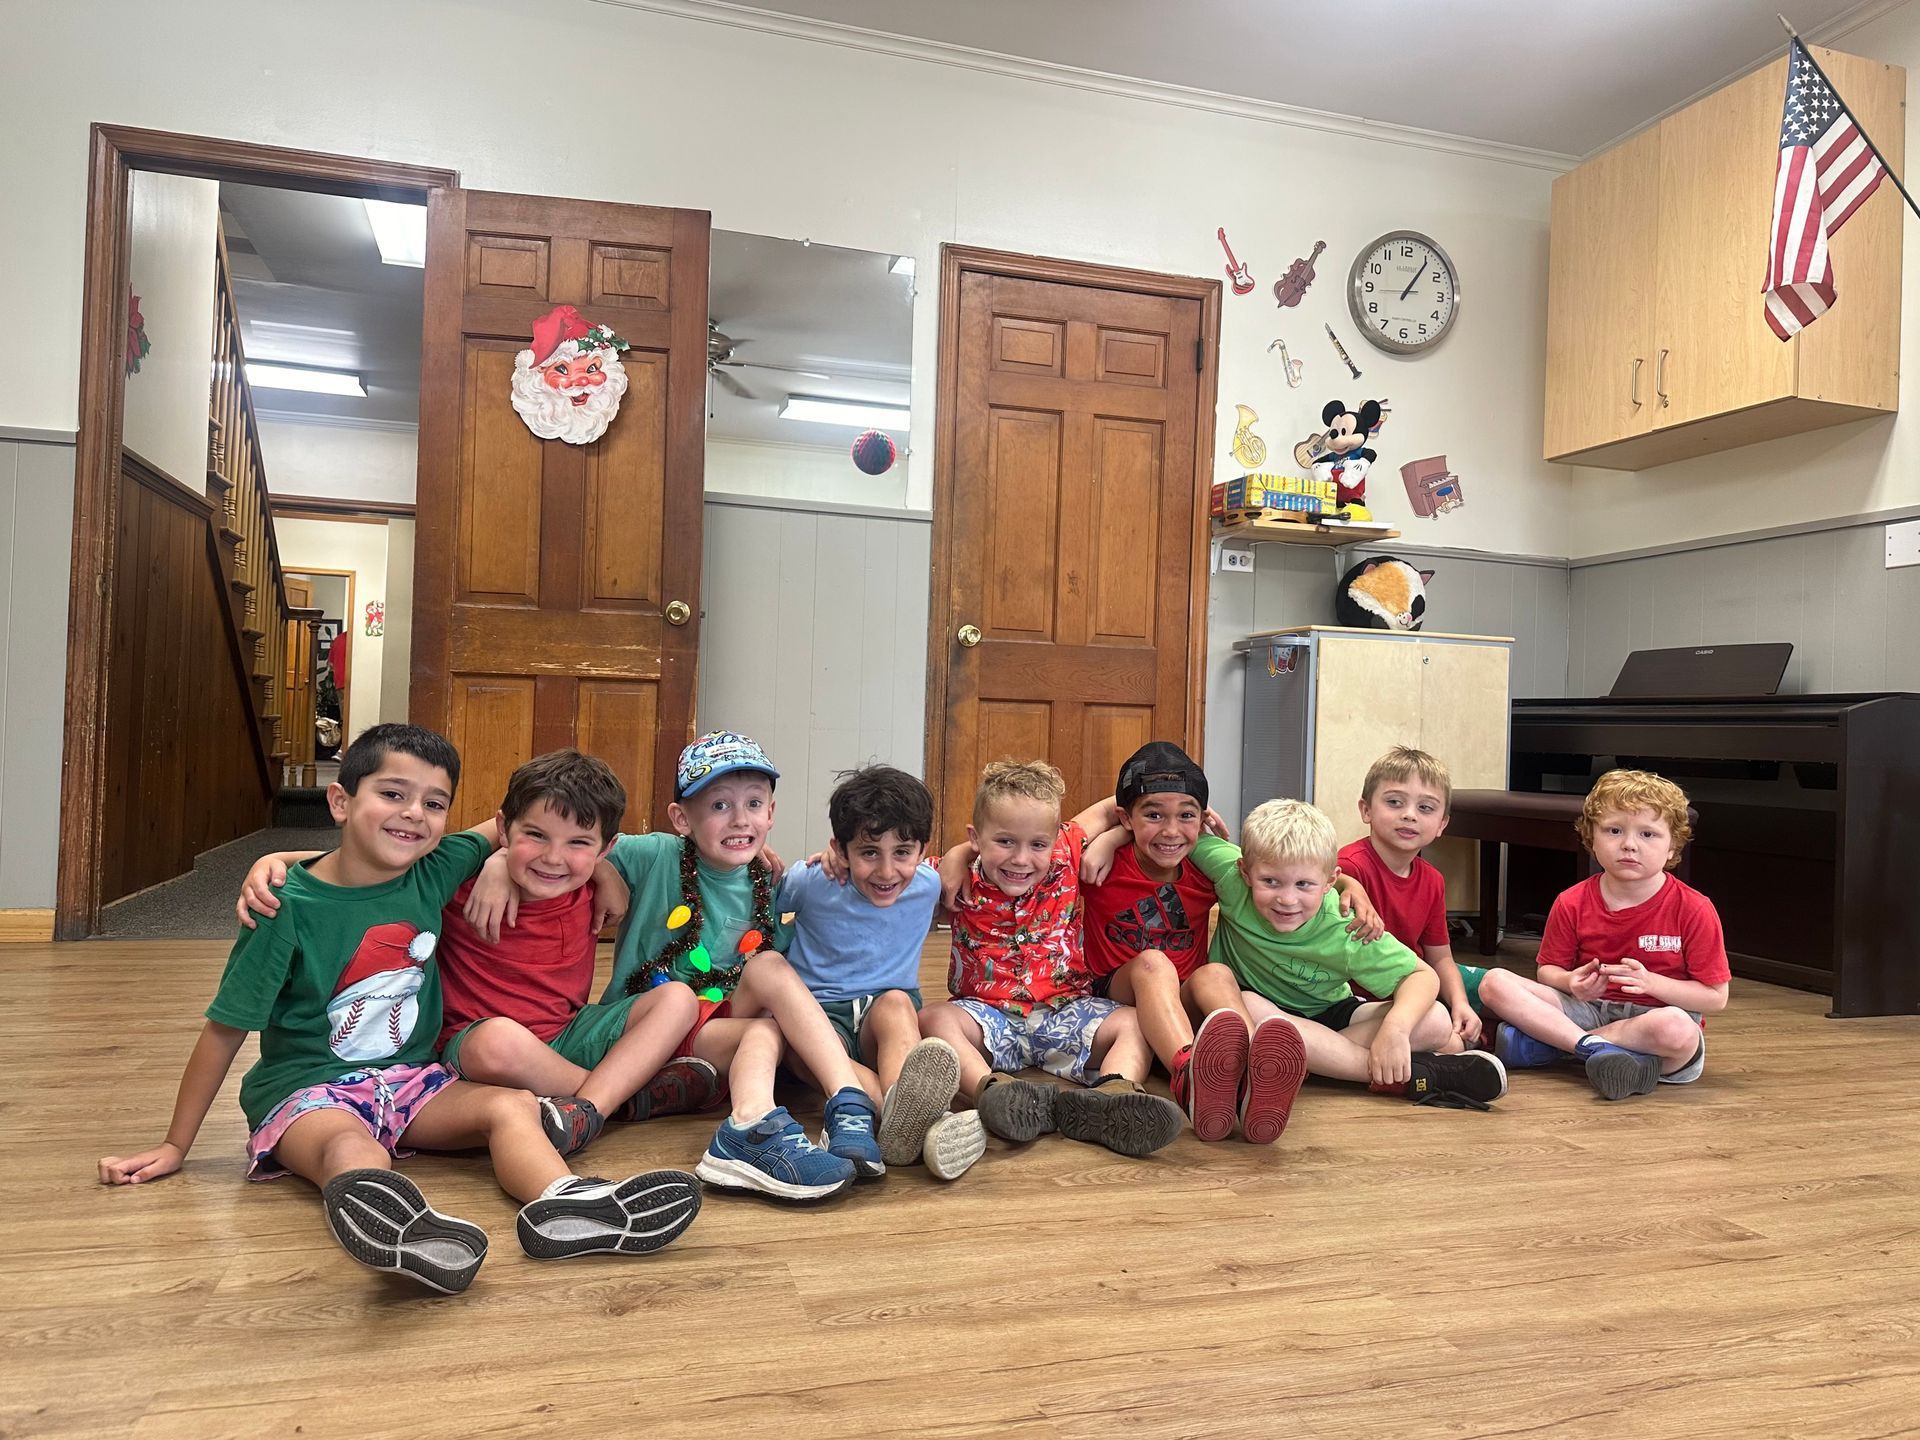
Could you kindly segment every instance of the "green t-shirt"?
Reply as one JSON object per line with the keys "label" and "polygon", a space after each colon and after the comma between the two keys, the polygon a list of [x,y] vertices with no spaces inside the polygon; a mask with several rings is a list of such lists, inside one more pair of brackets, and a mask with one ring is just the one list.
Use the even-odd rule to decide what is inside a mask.
{"label": "green t-shirt", "polygon": [[1338,894],[1329,888],[1319,911],[1296,931],[1281,933],[1260,914],[1238,866],[1240,848],[1216,837],[1203,835],[1191,855],[1195,864],[1215,885],[1220,916],[1210,957],[1229,966],[1245,986],[1291,1012],[1311,1016],[1350,996],[1352,979],[1376,996],[1387,997],[1420,963],[1411,950],[1388,934],[1366,946],[1347,933],[1348,920],[1340,915]]}
{"label": "green t-shirt", "polygon": [[[623,834],[616,839],[607,859],[632,890],[627,914],[618,932],[612,976],[601,1003],[624,997],[629,976],[649,963],[676,933],[666,926],[674,910],[683,904],[680,882],[681,837],[669,833]],[[739,942],[753,926],[752,880],[748,866],[726,869],[709,866],[703,859],[696,862],[703,915],[700,944],[707,953],[709,968],[703,971],[686,954],[675,958],[668,978],[686,983],[698,994],[715,988],[728,995],[738,979],[727,974],[746,958],[739,954]],[[760,947],[785,951],[792,928],[782,924],[776,909],[772,934],[763,935]]]}
{"label": "green t-shirt", "polygon": [[443,908],[461,884],[476,872],[494,847],[482,836],[463,831],[446,837],[402,875],[373,887],[342,887],[314,878],[306,861],[290,868],[277,914],[240,933],[206,1017],[216,1023],[260,1033],[260,1056],[241,1083],[240,1104],[255,1129],[276,1106],[300,1089],[331,1082],[355,1071],[432,1062],[442,1018],[441,985],[433,959]]}

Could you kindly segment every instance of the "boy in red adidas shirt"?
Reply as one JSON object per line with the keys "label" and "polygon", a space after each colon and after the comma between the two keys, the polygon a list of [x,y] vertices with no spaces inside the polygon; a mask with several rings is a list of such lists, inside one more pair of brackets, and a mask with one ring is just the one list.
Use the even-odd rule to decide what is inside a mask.
{"label": "boy in red adidas shirt", "polygon": [[1537,957],[1538,978],[1531,982],[1504,970],[1489,970],[1480,991],[1487,1006],[1510,1023],[1500,1025],[1495,1052],[1509,1068],[1530,1068],[1578,1058],[1595,1090],[1609,1101],[1652,1092],[1659,1083],[1685,1084],[1701,1076],[1706,1050],[1702,1016],[1726,1008],[1731,976],[1719,919],[1711,901],[1670,874],[1691,835],[1684,791],[1661,776],[1619,769],[1601,777],[1587,796],[1577,828],[1603,872],[1563,892],[1554,903]]}

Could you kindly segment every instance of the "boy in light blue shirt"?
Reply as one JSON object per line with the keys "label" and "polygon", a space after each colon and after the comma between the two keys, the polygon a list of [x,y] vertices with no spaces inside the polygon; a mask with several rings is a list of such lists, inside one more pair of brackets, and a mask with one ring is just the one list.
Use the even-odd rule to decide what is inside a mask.
{"label": "boy in light blue shirt", "polygon": [[892,766],[875,765],[844,775],[830,798],[829,815],[833,838],[822,863],[799,866],[785,875],[776,910],[792,917],[787,962],[821,1004],[855,1064],[878,1073],[872,1088],[884,1091],[877,1136],[885,1163],[906,1164],[924,1158],[932,1174],[954,1179],[982,1155],[986,1138],[975,1111],[951,1112],[959,1080],[958,1057],[944,1040],[919,1038],[921,952],[942,894],[938,872],[922,863],[932,834],[933,798],[922,781]]}

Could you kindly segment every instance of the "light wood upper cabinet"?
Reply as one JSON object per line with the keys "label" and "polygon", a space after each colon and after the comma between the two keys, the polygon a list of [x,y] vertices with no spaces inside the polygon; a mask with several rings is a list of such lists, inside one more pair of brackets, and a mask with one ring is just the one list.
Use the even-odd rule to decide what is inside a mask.
{"label": "light wood upper cabinet", "polygon": [[[1897,409],[1902,203],[1890,183],[1855,213],[1830,247],[1839,298],[1829,312],[1788,342],[1781,342],[1766,325],[1763,297],[1786,61],[1783,57],[1587,162],[1554,182],[1544,446],[1547,459],[1632,471]],[[1816,47],[1813,53],[1896,171],[1904,157],[1904,70]]]}

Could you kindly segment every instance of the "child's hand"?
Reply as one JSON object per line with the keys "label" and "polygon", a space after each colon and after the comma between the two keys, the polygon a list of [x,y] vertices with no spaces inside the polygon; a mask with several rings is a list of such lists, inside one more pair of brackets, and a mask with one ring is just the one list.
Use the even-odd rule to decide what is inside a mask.
{"label": "child's hand", "polygon": [[1603,979],[1617,983],[1622,991],[1635,995],[1652,997],[1653,993],[1647,983],[1655,978],[1639,960],[1631,957],[1624,957],[1619,960],[1608,964],[1596,964],[1598,972]]}
{"label": "child's hand", "polygon": [[978,852],[970,842],[962,841],[943,855],[939,870],[942,887],[940,906],[943,911],[953,911],[959,891],[970,873]]}
{"label": "child's hand", "polygon": [[1482,1031],[1482,1022],[1470,1004],[1463,1000],[1456,1006],[1450,1008],[1454,1033],[1460,1038],[1464,1045],[1470,1047],[1480,1038]]}
{"label": "child's hand", "polygon": [[1370,944],[1379,939],[1385,932],[1384,922],[1370,900],[1358,888],[1341,892],[1339,904],[1342,917],[1351,917],[1346,932],[1364,944]]}
{"label": "child's hand", "polygon": [[1084,885],[1098,886],[1104,883],[1120,850],[1131,841],[1130,833],[1123,828],[1117,828],[1103,833],[1087,843],[1083,851],[1080,878]]}
{"label": "child's hand", "polygon": [[1394,1085],[1406,1083],[1411,1077],[1410,1038],[1408,1033],[1383,1022],[1369,1050],[1369,1080],[1376,1085]]}
{"label": "child's hand", "polygon": [[630,904],[630,889],[617,869],[603,859],[596,867],[592,880],[594,887],[593,931],[597,935],[609,925],[617,925],[627,914]]}
{"label": "child's hand", "polygon": [[1608,982],[1598,960],[1590,960],[1569,971],[1569,992],[1574,998],[1586,1001],[1598,1000],[1604,993]]}
{"label": "child's hand", "polygon": [[180,1170],[185,1154],[172,1142],[163,1142],[157,1146],[130,1157],[104,1157],[98,1163],[99,1182],[106,1185],[138,1184],[161,1178]]}
{"label": "child's hand", "polygon": [[787,865],[771,847],[763,847],[761,854],[770,869],[770,878],[772,886],[777,889],[781,882]]}
{"label": "child's hand", "polygon": [[849,882],[850,876],[848,867],[842,852],[835,845],[829,845],[827,849],[809,858],[806,864],[811,865],[818,865],[826,877],[836,883],[843,886]]}
{"label": "child's hand", "polygon": [[471,889],[462,914],[468,924],[490,944],[499,943],[503,919],[508,928],[516,925],[520,895],[507,874],[505,851],[497,851],[484,862]]}
{"label": "child's hand", "polygon": [[1231,840],[1231,835],[1224,818],[1210,806],[1204,810],[1202,824],[1205,832],[1223,840]]}
{"label": "child's hand", "polygon": [[276,916],[280,903],[276,890],[286,884],[287,866],[275,856],[269,855],[255,862],[246,875],[235,910],[242,926],[251,930],[258,927],[251,911],[257,911],[269,918]]}

